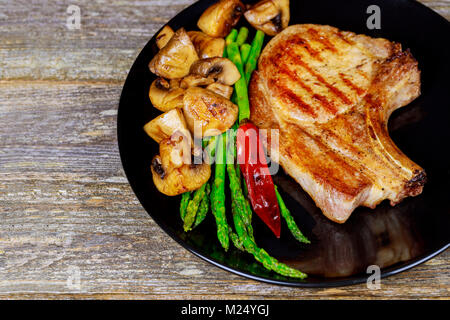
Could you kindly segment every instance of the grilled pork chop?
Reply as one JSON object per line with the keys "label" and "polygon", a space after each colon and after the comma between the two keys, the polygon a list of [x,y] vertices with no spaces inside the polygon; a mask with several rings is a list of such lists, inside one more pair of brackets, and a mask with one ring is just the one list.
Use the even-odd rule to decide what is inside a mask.
{"label": "grilled pork chop", "polygon": [[258,71],[254,73],[250,86],[251,119],[259,128],[274,129],[272,134],[278,134],[278,139],[272,139],[270,154],[272,158],[278,161],[287,173],[292,176],[313,199],[316,204],[329,219],[339,223],[345,222],[355,208],[361,205],[373,208],[386,198],[394,205],[406,197],[421,194],[426,178],[425,171],[401,152],[389,137],[387,123],[392,112],[414,100],[420,93],[420,73],[416,61],[408,51],[402,51],[401,45],[384,39],[376,39],[339,30],[333,27],[307,24],[291,26],[272,39],[264,50],[259,61]]}

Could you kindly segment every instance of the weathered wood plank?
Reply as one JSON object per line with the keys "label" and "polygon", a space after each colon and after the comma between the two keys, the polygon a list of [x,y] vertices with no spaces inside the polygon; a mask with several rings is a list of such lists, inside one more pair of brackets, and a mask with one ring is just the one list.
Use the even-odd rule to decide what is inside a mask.
{"label": "weathered wood plank", "polygon": [[[184,250],[162,231],[140,206],[124,176],[117,148],[116,131],[116,117],[118,101],[125,77],[138,52],[159,27],[194,0],[162,1],[76,1],[82,11],[82,30],[68,31],[65,26],[67,2],[24,1],[0,2],[0,298],[123,298],[189,299],[284,298],[289,299],[338,298],[450,298],[450,276],[448,252],[408,272],[383,280],[381,290],[371,291],[363,285],[332,289],[299,289],[267,285],[236,276],[212,266]],[[449,18],[449,1],[424,1]],[[80,271],[80,288],[68,286],[67,281],[74,270]]]}
{"label": "weathered wood plank", "polygon": [[[34,1],[19,1],[0,3],[0,79],[45,80],[87,80],[120,82],[124,80],[130,67],[140,50],[160,27],[185,7],[195,2],[194,0],[181,0],[169,2],[163,0],[115,2],[91,1],[76,1],[81,10],[81,30],[68,30],[66,26],[67,15],[66,10],[69,4],[61,1]],[[447,1],[429,1],[423,1],[445,17],[450,18],[450,7]]]}
{"label": "weathered wood plank", "polygon": [[0,71],[0,79],[45,80],[88,80],[120,82],[124,80],[130,67],[140,50],[159,28],[177,13],[195,1],[191,0],[182,0],[174,1],[169,5],[165,0],[141,1],[91,1],[86,0],[75,2],[81,8],[81,30],[69,30],[66,26],[68,3],[61,1],[17,1],[0,3]]}

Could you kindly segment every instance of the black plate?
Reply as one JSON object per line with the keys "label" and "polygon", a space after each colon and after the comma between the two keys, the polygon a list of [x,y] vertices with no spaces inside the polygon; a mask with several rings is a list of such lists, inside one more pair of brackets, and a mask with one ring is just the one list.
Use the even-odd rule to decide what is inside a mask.
{"label": "black plate", "polygon": [[[281,240],[276,239],[258,219],[254,219],[255,234],[257,243],[275,257],[310,274],[306,280],[301,281],[281,276],[266,270],[249,255],[232,249],[226,254],[221,248],[215,233],[215,223],[211,215],[193,232],[187,234],[183,232],[179,212],[180,197],[167,197],[157,191],[152,182],[150,163],[153,156],[158,153],[158,145],[144,134],[143,125],[161,113],[150,105],[148,90],[155,77],[148,69],[148,63],[157,51],[154,36],[147,44],[138,57],[130,71],[122,92],[118,116],[118,140],[123,167],[130,183],[142,205],[156,222],[174,239],[184,247],[198,256],[226,270],[254,279],[271,283],[304,287],[326,287],[347,285],[365,282],[368,276],[365,269],[370,265],[380,265],[382,277],[392,275],[418,265],[445,250],[449,245],[449,217],[450,171],[448,158],[443,156],[442,149],[448,147],[450,141],[449,70],[449,22],[426,7],[414,1],[398,0],[356,0],[352,1],[320,0],[308,1],[291,0],[291,25],[301,23],[328,24],[342,29],[375,37],[382,37],[401,43],[404,48],[410,48],[422,72],[422,95],[408,106],[393,113],[389,124],[391,136],[402,151],[425,169],[428,175],[428,181],[421,196],[407,199],[393,208],[385,201],[374,210],[359,207],[344,225],[335,224],[324,217],[308,195],[290,178],[280,172],[275,178],[297,222],[313,242],[308,246],[298,244],[283,225]],[[174,30],[184,26],[188,30],[195,30],[197,21],[202,12],[214,1],[204,0],[196,3],[179,14],[168,23]],[[369,30],[366,25],[368,6],[374,4],[381,8],[381,30]]]}

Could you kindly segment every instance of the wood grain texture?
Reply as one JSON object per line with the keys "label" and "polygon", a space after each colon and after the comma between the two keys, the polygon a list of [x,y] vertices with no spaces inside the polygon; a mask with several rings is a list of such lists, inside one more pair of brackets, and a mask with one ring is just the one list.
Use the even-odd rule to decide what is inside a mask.
{"label": "wood grain texture", "polygon": [[[75,1],[82,13],[81,30],[69,31],[65,26],[68,1],[27,1],[0,1],[0,298],[49,298],[194,299],[283,298],[287,299],[370,298],[392,299],[431,298],[450,298],[450,272],[448,252],[410,271],[383,280],[381,290],[370,291],[363,285],[332,289],[298,289],[264,284],[233,275],[202,261],[179,246],[150,219],[135,197],[123,173],[117,147],[116,118],[119,96],[128,71],[140,50],[159,28],[179,11],[191,4],[194,0],[152,1]],[[450,14],[450,1],[422,1],[447,18]],[[80,273],[80,287],[68,283],[74,273]]]}

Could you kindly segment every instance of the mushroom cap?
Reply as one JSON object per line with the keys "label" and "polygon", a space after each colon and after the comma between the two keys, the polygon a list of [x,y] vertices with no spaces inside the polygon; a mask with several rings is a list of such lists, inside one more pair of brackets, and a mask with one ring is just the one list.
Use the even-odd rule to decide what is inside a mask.
{"label": "mushroom cap", "polygon": [[226,58],[220,57],[216,57],[214,58],[210,58],[198,60],[192,64],[190,71],[192,74],[196,74],[208,78],[212,78],[223,84],[231,86],[237,82],[241,78],[241,74],[235,64],[230,60]]}
{"label": "mushroom cap", "polygon": [[156,43],[159,49],[162,49],[170,40],[174,34],[174,32],[172,28],[170,27],[171,26],[165,25],[161,31],[158,34],[156,38]]}
{"label": "mushroom cap", "polygon": [[214,79],[210,78],[207,78],[197,74],[190,74],[182,79],[180,83],[181,88],[186,89],[190,87],[203,86],[207,86],[214,83]]}
{"label": "mushroom cap", "polygon": [[234,89],[231,86],[225,85],[221,83],[216,82],[207,86],[206,89],[207,89],[216,93],[226,98],[226,99],[230,99],[232,95]]}
{"label": "mushroom cap", "polygon": [[189,31],[188,34],[197,51],[198,54],[201,59],[215,57],[222,57],[225,47],[225,40],[222,38],[215,38],[208,35],[202,32],[198,31]]}
{"label": "mushroom cap", "polygon": [[150,71],[161,77],[172,79],[181,78],[189,74],[190,66],[199,59],[196,50],[184,28],[179,28],[169,41],[154,57],[149,64]]}
{"label": "mushroom cap", "polygon": [[204,163],[196,165],[192,165],[186,164],[167,173],[165,171],[162,164],[161,157],[157,154],[152,161],[151,170],[154,183],[157,189],[162,193],[169,196],[175,196],[186,192],[195,190],[199,188],[208,181],[211,175],[211,168],[209,164]]}
{"label": "mushroom cap", "polygon": [[185,117],[187,126],[191,132],[196,136],[210,136],[217,135],[226,131],[234,124],[238,116],[238,107],[230,101],[222,96],[215,93],[207,89],[196,87],[187,88],[184,100],[183,113]]}
{"label": "mushroom cap", "polygon": [[250,7],[244,14],[245,17],[250,24],[257,29],[262,31],[270,36],[274,36],[286,28],[287,28],[290,20],[290,5],[289,0],[263,0]]}
{"label": "mushroom cap", "polygon": [[198,21],[197,25],[203,32],[212,37],[224,38],[238,22],[240,18],[245,10],[244,4],[239,0],[220,0],[205,10]]}
{"label": "mushroom cap", "polygon": [[189,136],[185,136],[181,131],[177,131],[169,138],[165,139],[160,142],[159,147],[159,151],[161,159],[161,162],[166,173],[170,173],[174,169],[178,168],[185,164],[191,164],[191,138],[189,132]]}
{"label": "mushroom cap", "polygon": [[181,108],[183,105],[183,101],[184,89],[180,88],[180,81],[176,80],[171,80],[170,83],[166,80],[162,78],[158,78],[153,81],[150,87],[149,94],[150,100],[155,108],[161,111],[165,112],[171,110],[175,108]]}
{"label": "mushroom cap", "polygon": [[175,132],[179,131],[186,136],[192,138],[188,129],[186,123],[183,113],[180,108],[176,108],[164,113],[147,123],[144,127],[145,132],[153,139],[158,143],[165,139],[170,138]]}

